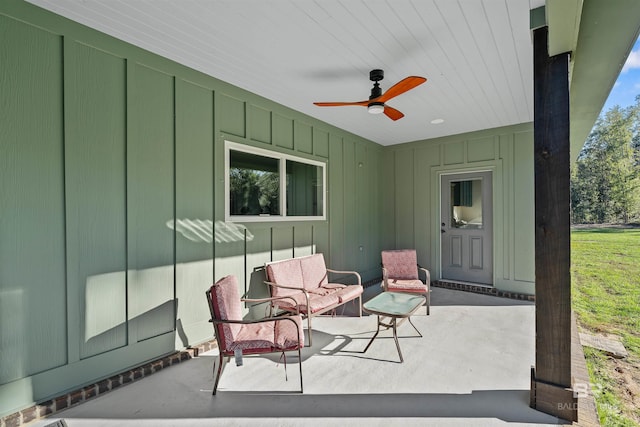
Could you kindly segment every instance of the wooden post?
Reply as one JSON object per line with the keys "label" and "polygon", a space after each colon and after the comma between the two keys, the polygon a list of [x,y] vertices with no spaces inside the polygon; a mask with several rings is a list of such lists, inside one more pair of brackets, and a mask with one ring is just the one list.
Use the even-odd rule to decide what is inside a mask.
{"label": "wooden post", "polygon": [[569,85],[568,75],[569,65],[569,53],[548,57],[548,28],[544,27],[534,30],[534,146],[535,198],[535,266],[536,288],[536,350],[535,365],[532,375],[531,406],[544,412],[572,421],[577,420],[577,400],[571,388],[571,292],[570,269],[570,152]]}

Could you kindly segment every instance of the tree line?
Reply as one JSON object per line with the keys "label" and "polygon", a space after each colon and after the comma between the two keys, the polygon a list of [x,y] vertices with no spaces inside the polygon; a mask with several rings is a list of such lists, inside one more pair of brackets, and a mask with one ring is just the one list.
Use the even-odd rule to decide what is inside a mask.
{"label": "tree line", "polygon": [[586,141],[572,169],[571,178],[571,218],[573,224],[632,223],[640,221],[640,95],[635,98],[635,104],[624,108],[617,105],[600,115]]}

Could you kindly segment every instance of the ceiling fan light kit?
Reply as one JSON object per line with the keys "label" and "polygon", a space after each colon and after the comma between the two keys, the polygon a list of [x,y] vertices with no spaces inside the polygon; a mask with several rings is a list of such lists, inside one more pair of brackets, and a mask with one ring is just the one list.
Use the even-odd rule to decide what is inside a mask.
{"label": "ceiling fan light kit", "polygon": [[381,89],[379,83],[384,77],[384,71],[379,69],[375,69],[370,72],[370,80],[374,83],[369,100],[354,102],[313,102],[317,106],[366,106],[370,114],[379,114],[384,113],[386,116],[395,121],[405,116],[403,113],[385,104],[389,100],[410,90],[425,82],[427,78],[416,76],[411,76],[404,79],[394,85],[383,94]]}
{"label": "ceiling fan light kit", "polygon": [[371,114],[378,114],[383,113],[385,108],[384,103],[374,102],[373,102],[368,105],[368,112]]}

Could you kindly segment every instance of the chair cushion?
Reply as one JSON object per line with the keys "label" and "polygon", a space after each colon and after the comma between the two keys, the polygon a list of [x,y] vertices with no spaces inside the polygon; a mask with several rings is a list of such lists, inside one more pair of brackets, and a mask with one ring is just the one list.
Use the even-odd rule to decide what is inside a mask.
{"label": "chair cushion", "polygon": [[303,282],[305,289],[310,290],[316,289],[328,283],[328,280],[325,262],[322,254],[319,253],[308,256],[299,258],[303,277]]}
{"label": "chair cushion", "polygon": [[235,338],[237,339],[230,344],[229,350],[241,349],[246,354],[271,351],[275,345],[275,322],[266,322],[262,323],[246,324],[241,325],[241,329]]}
{"label": "chair cushion", "polygon": [[343,284],[326,283],[328,284],[323,284],[323,285],[314,289],[312,289],[306,290],[310,293],[317,295],[328,295],[338,291],[343,288],[347,286]]}
{"label": "chair cushion", "polygon": [[[302,318],[299,314],[294,316],[289,316],[288,319],[292,319],[294,322],[287,320],[281,320],[276,322],[275,336],[274,339],[276,347],[283,350],[290,349],[296,349],[299,347],[304,347],[304,331],[302,323]],[[298,325],[296,330],[296,324]]]}
{"label": "chair cushion", "polygon": [[390,250],[381,252],[383,266],[387,271],[387,275],[389,278],[402,279],[419,279],[418,272],[416,251],[411,249],[406,249],[402,250]]}
{"label": "chair cushion", "polygon": [[295,305],[290,299],[285,299],[277,301],[278,307],[284,310],[295,311],[297,306],[301,314],[312,314],[331,306],[339,304],[339,298],[336,292],[326,295],[311,293],[310,291],[309,300],[309,307],[307,307],[307,302],[304,294],[300,293],[291,297],[297,301]]}
{"label": "chair cushion", "polygon": [[412,280],[392,279],[388,279],[387,284],[387,291],[393,291],[414,292],[425,293],[427,290],[427,286],[420,280]]}
{"label": "chair cushion", "polygon": [[310,294],[310,308],[308,308],[304,305],[300,305],[300,311],[308,312],[315,313],[323,310],[329,307],[339,305],[339,300],[338,295],[334,293],[327,295],[318,295]]}
{"label": "chair cushion", "polygon": [[241,349],[244,354],[255,354],[296,349],[299,347],[304,347],[304,335],[301,316],[297,315],[288,317],[287,319],[241,325],[241,329],[234,342],[231,343],[227,353],[233,353],[234,350]]}
{"label": "chair cushion", "polygon": [[[232,275],[221,278],[210,288],[215,320],[243,320],[242,309],[239,295],[237,280],[235,276]],[[236,340],[242,325],[238,324],[215,324],[220,348],[225,350],[230,347],[228,346]]]}
{"label": "chair cushion", "polygon": [[363,292],[363,287],[360,285],[353,285],[345,286],[344,284],[342,288],[338,289],[337,294],[338,298],[341,303],[347,302],[356,298],[360,296]]}
{"label": "chair cushion", "polygon": [[[284,286],[290,286],[302,289],[304,281],[299,259],[287,259],[289,260],[279,261],[267,264],[266,271],[268,281]],[[301,292],[293,289],[287,289],[271,286],[271,295],[274,297],[294,295]]]}

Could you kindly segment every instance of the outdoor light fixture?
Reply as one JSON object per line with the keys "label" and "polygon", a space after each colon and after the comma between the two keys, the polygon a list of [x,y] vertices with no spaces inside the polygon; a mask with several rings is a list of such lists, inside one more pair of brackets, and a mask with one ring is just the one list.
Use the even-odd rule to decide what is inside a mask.
{"label": "outdoor light fixture", "polygon": [[368,104],[368,112],[371,114],[380,114],[384,112],[384,103],[376,102]]}

